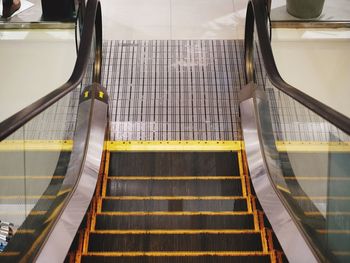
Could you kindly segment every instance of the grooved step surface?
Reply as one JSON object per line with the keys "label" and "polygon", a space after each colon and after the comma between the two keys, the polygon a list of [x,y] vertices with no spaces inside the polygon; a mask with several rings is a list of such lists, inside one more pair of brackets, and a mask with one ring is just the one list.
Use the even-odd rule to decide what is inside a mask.
{"label": "grooved step surface", "polygon": [[107,196],[172,196],[233,196],[237,196],[242,195],[241,179],[235,179],[233,180],[192,180],[187,181],[173,180],[154,180],[150,181],[138,180],[108,180],[107,191]]}
{"label": "grooved step surface", "polygon": [[89,246],[89,251],[261,251],[262,249],[260,233],[234,234],[104,234],[90,233]]}
{"label": "grooved step surface", "polygon": [[144,216],[119,216],[101,215],[97,215],[96,225],[96,229],[169,229],[254,229],[254,221],[252,215],[188,215],[190,216],[185,215],[177,216],[179,215],[159,216],[150,215]]}
{"label": "grooved step surface", "polygon": [[227,176],[231,175],[236,176],[240,176],[237,164],[237,153],[232,153],[198,152],[148,152],[141,153],[125,152],[116,152],[111,154],[109,176],[193,176]]}
{"label": "grooved step surface", "polygon": [[113,263],[117,263],[121,262],[126,263],[219,263],[217,262],[224,263],[266,263],[271,262],[269,255],[260,255],[238,256],[238,255],[233,257],[225,256],[192,256],[188,257],[184,256],[181,257],[177,256],[173,256],[169,257],[161,256],[151,257],[147,256],[127,257],[123,256],[119,257],[107,256],[82,256],[82,263],[92,263],[96,262]]}
{"label": "grooved step surface", "polygon": [[102,205],[102,210],[105,211],[247,211],[247,199],[221,200],[118,200],[104,199]]}

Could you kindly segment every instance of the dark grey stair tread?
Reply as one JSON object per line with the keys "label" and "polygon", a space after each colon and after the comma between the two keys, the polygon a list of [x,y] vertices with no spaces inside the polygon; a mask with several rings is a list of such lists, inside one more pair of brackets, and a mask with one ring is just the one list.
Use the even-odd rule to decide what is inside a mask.
{"label": "dark grey stair tread", "polygon": [[186,181],[178,180],[152,180],[148,181],[140,180],[108,180],[107,189],[107,195],[110,196],[241,196],[242,192],[241,179],[234,179],[232,180],[184,180]]}
{"label": "dark grey stair tread", "polygon": [[254,230],[254,222],[253,215],[248,214],[246,215],[167,215],[123,216],[101,215],[97,215],[95,230],[114,229],[143,229],[147,230],[152,229],[249,229]]}
{"label": "dark grey stair tread", "polygon": [[198,256],[184,257],[175,256],[166,257],[162,256],[152,257],[145,256],[131,257],[124,257],[102,256],[90,256],[82,255],[82,263],[93,263],[97,262],[110,263],[118,262],[129,263],[270,263],[271,261],[270,256],[266,255],[260,255],[238,256]]}
{"label": "dark grey stair tread", "polygon": [[102,205],[102,211],[214,211],[212,212],[221,211],[247,211],[247,199],[217,200],[153,200],[120,200],[104,199]]}
{"label": "dark grey stair tread", "polygon": [[109,173],[109,176],[217,176],[224,176],[233,175],[238,176],[239,172],[237,162],[237,153],[216,152],[144,152],[140,153],[130,152],[116,152],[111,154]]}
{"label": "dark grey stair tread", "polygon": [[123,252],[132,251],[261,251],[262,249],[260,233],[228,234],[108,234],[90,233],[89,242],[89,251],[125,251]]}

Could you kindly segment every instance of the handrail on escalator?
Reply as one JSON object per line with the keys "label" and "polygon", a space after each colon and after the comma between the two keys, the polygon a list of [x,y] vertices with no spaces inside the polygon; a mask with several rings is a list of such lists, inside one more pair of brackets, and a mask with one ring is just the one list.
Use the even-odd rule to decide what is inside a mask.
{"label": "handrail on escalator", "polygon": [[288,95],[325,119],[336,126],[341,130],[350,135],[350,118],[349,118],[301,91],[286,83],[280,75],[275,62],[271,46],[268,28],[268,1],[254,0],[250,0],[248,4],[246,20],[245,39],[245,65],[246,79],[247,83],[254,82],[255,78],[254,73],[254,61],[253,57],[254,49],[254,24],[257,30],[258,41],[260,46],[260,50],[268,77],[271,82],[275,87]]}
{"label": "handrail on escalator", "polygon": [[68,81],[53,91],[18,112],[7,119],[0,123],[0,141],[1,141],[52,105],[77,87],[82,80],[88,64],[91,47],[94,34],[96,39],[94,64],[93,71],[93,83],[100,83],[101,79],[102,47],[102,24],[101,9],[99,0],[88,0],[85,10],[82,34],[77,57],[73,71]]}

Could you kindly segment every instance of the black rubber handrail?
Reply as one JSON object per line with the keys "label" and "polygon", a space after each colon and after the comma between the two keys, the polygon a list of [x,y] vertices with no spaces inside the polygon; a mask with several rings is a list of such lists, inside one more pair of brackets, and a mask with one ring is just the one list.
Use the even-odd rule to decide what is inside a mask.
{"label": "black rubber handrail", "polygon": [[328,106],[320,102],[314,98],[286,83],[280,75],[275,62],[271,46],[268,25],[268,12],[267,1],[257,0],[250,0],[248,4],[246,19],[245,38],[245,63],[246,79],[247,83],[255,81],[254,64],[254,60],[253,56],[254,50],[254,27],[256,28],[260,49],[267,75],[272,84],[277,88],[326,120],[334,125],[341,130],[350,135],[350,118],[349,118]]}
{"label": "black rubber handrail", "polygon": [[25,124],[73,90],[79,85],[83,78],[89,61],[92,42],[94,34],[96,39],[95,54],[95,58],[93,72],[93,81],[99,83],[101,79],[102,47],[102,26],[101,9],[99,0],[88,0],[85,10],[83,27],[84,29],[82,33],[77,57],[73,71],[67,82],[48,94],[15,114],[7,119],[0,123],[0,142]]}

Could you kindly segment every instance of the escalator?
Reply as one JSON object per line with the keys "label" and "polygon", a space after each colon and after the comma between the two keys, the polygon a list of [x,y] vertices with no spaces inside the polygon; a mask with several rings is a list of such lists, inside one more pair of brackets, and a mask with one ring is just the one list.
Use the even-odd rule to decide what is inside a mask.
{"label": "escalator", "polygon": [[[102,64],[101,14],[98,0],[88,0],[77,62],[71,78],[66,84],[0,124],[0,153],[1,175],[0,196],[1,218],[6,236],[0,254],[0,262],[47,262],[48,257],[56,262],[310,262],[348,262],[350,254],[349,174],[347,167],[350,156],[350,122],[348,118],[285,83],[280,77],[274,62],[269,39],[267,10],[264,1],[252,0],[248,3],[245,48],[243,55],[243,41],[159,42],[152,43],[123,41],[105,45],[104,55],[109,56]],[[213,51],[197,65],[191,64],[191,57],[175,57],[192,49],[202,55]],[[118,85],[118,91],[101,87],[103,66],[108,84]],[[245,73],[241,72],[240,64],[245,57]],[[146,60],[136,66],[137,55]],[[116,51],[117,59],[105,50]],[[231,80],[231,71],[235,71],[235,80]],[[238,91],[231,93],[231,85]]]}
{"label": "escalator", "polygon": [[154,152],[108,152],[100,196],[95,200],[97,210],[91,214],[90,224],[86,230],[81,253],[81,262],[269,262],[277,260],[273,245],[269,243],[272,237],[260,220],[254,199],[248,185],[249,181],[244,170],[241,151],[229,152]]}

